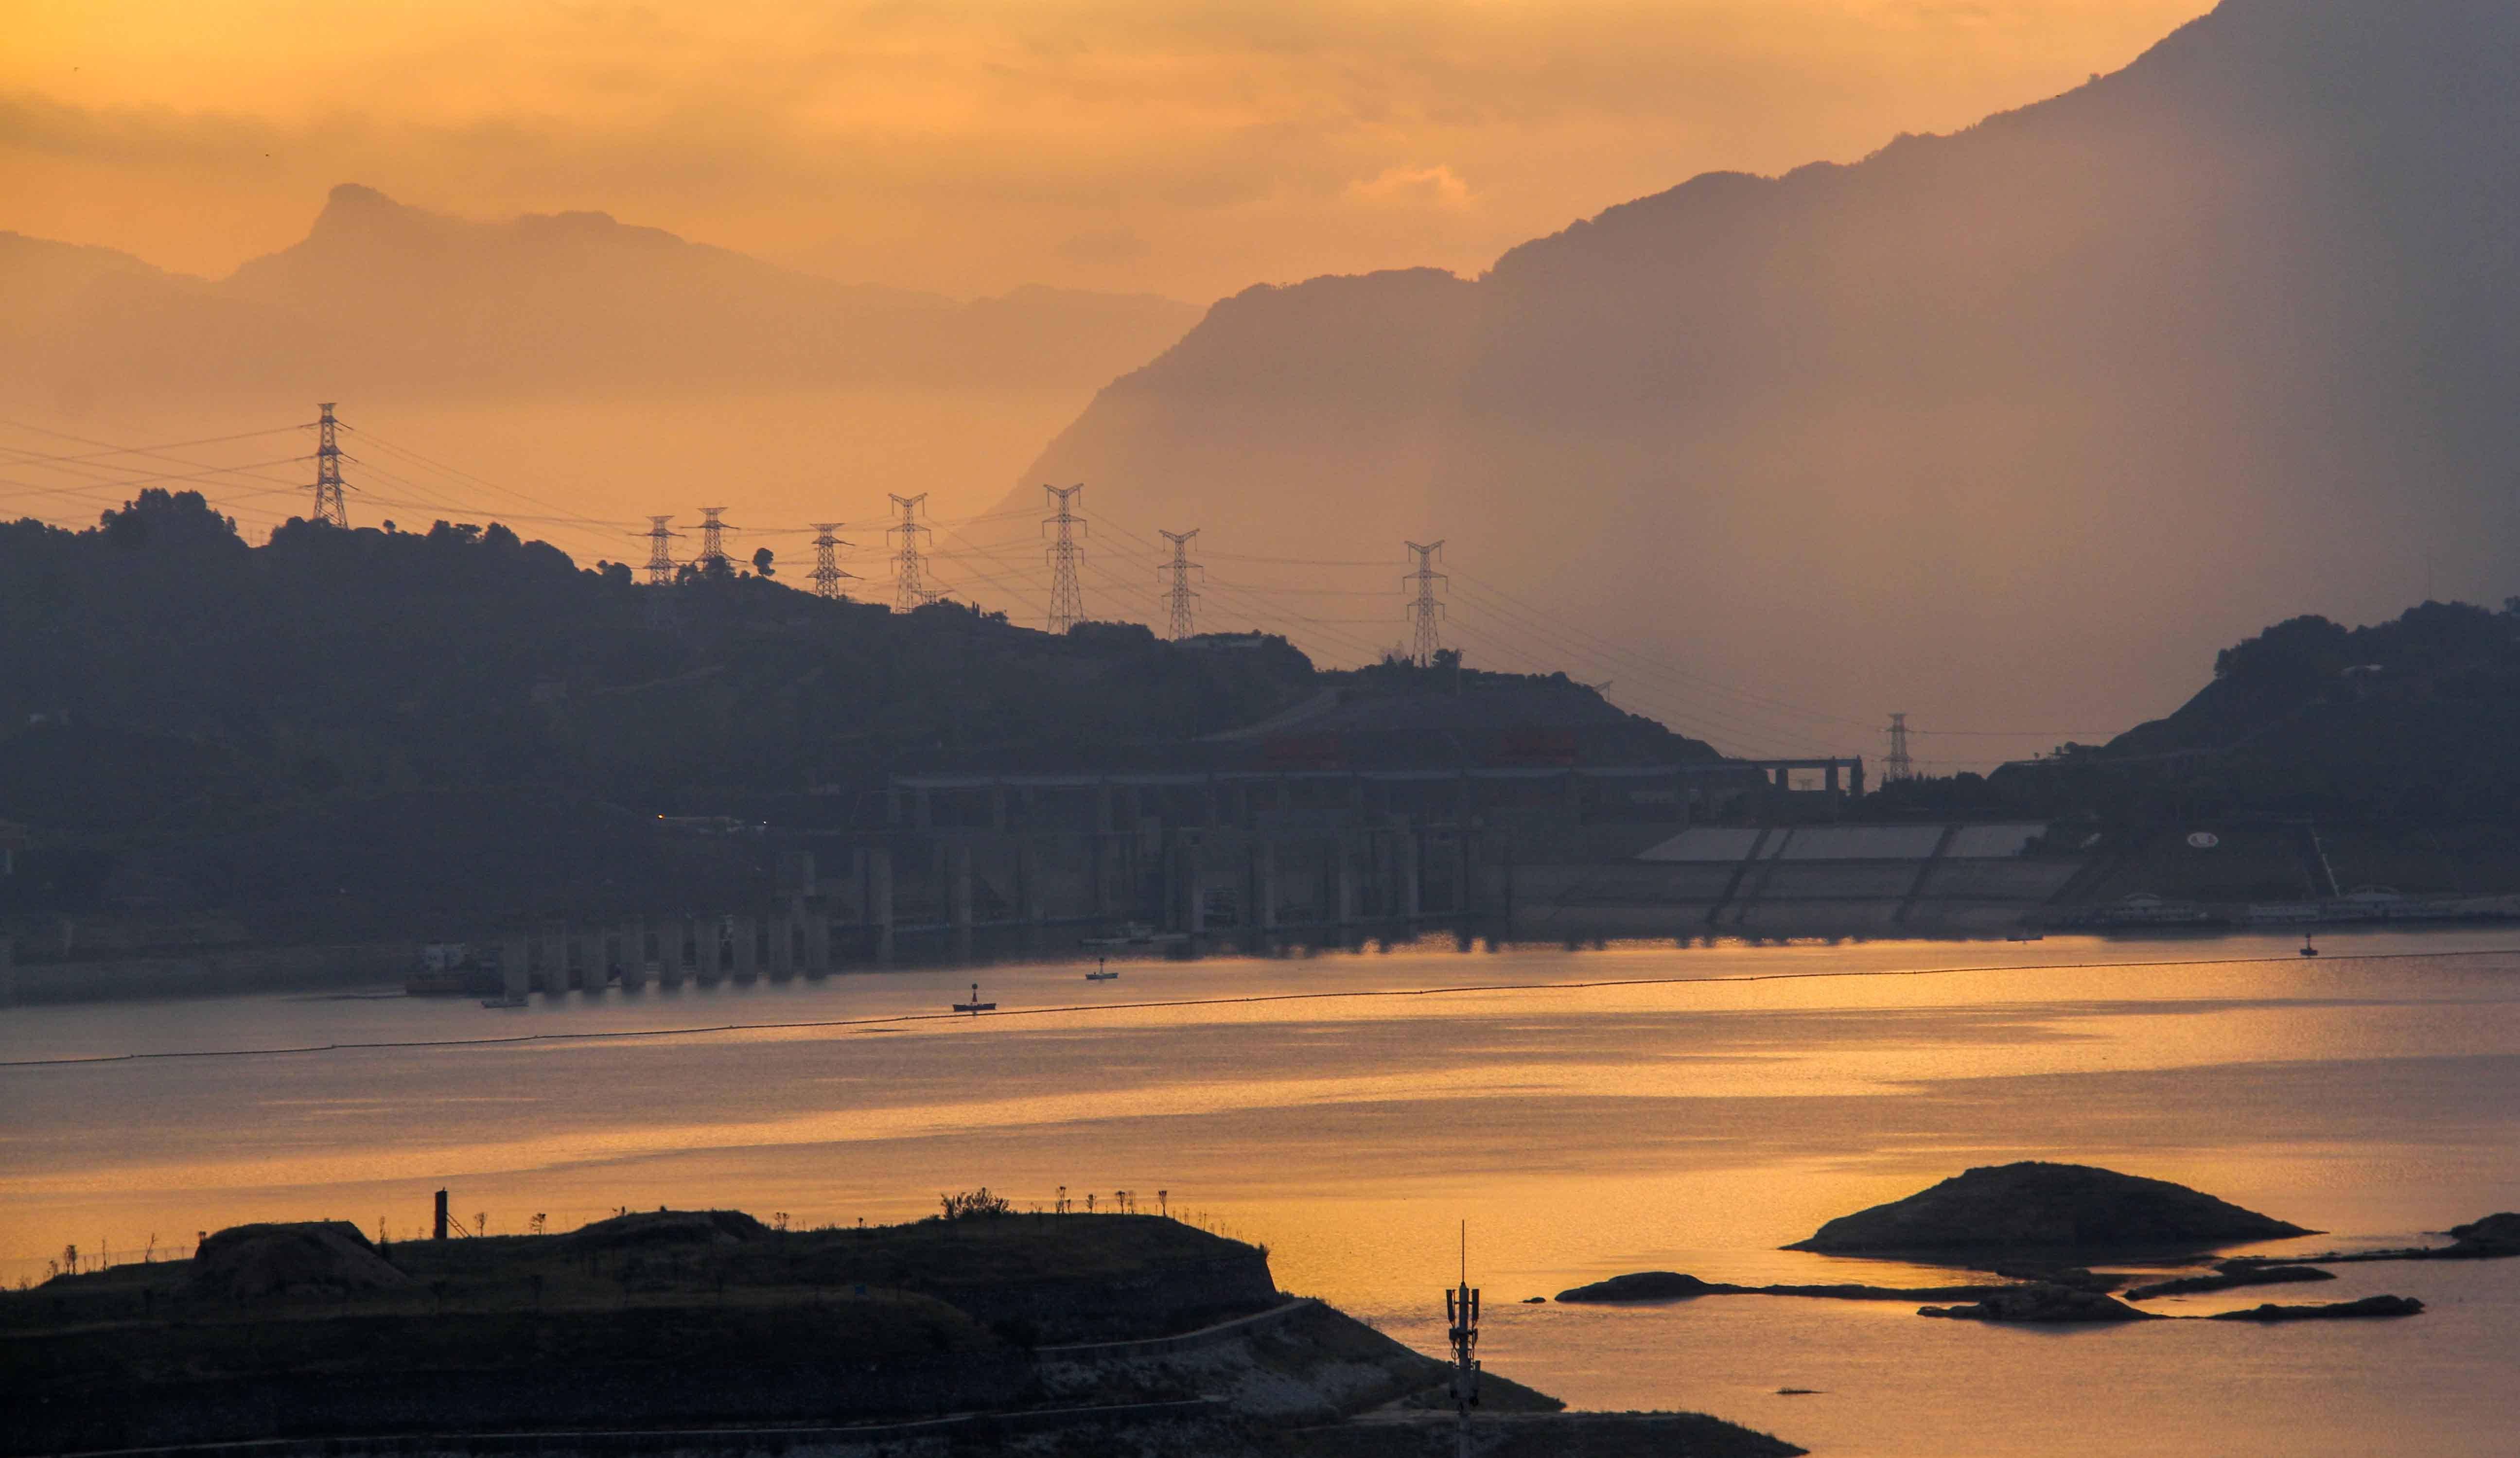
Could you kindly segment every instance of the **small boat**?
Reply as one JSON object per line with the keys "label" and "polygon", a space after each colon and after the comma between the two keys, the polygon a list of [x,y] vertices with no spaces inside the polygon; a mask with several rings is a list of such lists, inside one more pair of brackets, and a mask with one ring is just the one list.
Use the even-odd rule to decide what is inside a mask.
{"label": "small boat", "polygon": [[479,1005],[486,1009],[521,1008],[528,1005],[528,998],[521,994],[511,994],[493,998],[482,999]]}
{"label": "small boat", "polygon": [[1141,922],[1129,922],[1123,924],[1117,933],[1108,935],[1083,938],[1081,945],[1091,947],[1140,946],[1187,942],[1190,938],[1188,933],[1164,933],[1156,931],[1151,925]]}
{"label": "small boat", "polygon": [[1117,980],[1121,974],[1116,970],[1107,969],[1107,965],[1098,962],[1098,968],[1085,974],[1085,980],[1092,981],[1103,981]]}
{"label": "small boat", "polygon": [[979,998],[977,984],[972,983],[969,1001],[957,1002],[952,1005],[954,1012],[961,1013],[975,1014],[996,1010],[997,1004],[993,1001],[983,1001]]}
{"label": "small boat", "polygon": [[2013,942],[2031,942],[2044,940],[2044,934],[2036,931],[2014,932],[2008,935],[2007,940]]}

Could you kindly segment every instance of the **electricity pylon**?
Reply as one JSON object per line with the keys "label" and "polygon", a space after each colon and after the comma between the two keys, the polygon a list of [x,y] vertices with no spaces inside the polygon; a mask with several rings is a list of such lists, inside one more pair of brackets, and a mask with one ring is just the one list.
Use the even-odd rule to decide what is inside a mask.
{"label": "electricity pylon", "polygon": [[1057,537],[1046,549],[1052,571],[1052,586],[1047,625],[1050,633],[1064,634],[1085,618],[1078,570],[1083,550],[1075,541],[1075,528],[1089,524],[1072,509],[1084,486],[1080,483],[1063,488],[1044,484],[1056,514],[1043,520],[1045,526],[1056,525]]}
{"label": "electricity pylon", "polygon": [[816,566],[811,575],[817,594],[830,600],[842,596],[838,585],[842,579],[855,579],[855,575],[837,567],[835,552],[836,547],[855,545],[836,538],[833,533],[840,523],[814,524],[817,534],[813,542],[817,552]]}
{"label": "electricity pylon", "polygon": [[894,611],[906,613],[924,605],[929,599],[922,580],[922,561],[919,541],[922,534],[933,535],[929,528],[916,520],[927,494],[923,492],[912,498],[890,493],[890,499],[901,511],[901,521],[887,529],[886,536],[899,535],[902,543],[892,557],[895,570],[895,588]]}
{"label": "electricity pylon", "polygon": [[1884,782],[1909,780],[1913,777],[1913,768],[1909,746],[1909,730],[1904,712],[1893,712],[1889,729],[1889,752],[1885,761]]}
{"label": "electricity pylon", "polygon": [[338,445],[335,402],[320,402],[319,442],[316,453],[317,475],[313,487],[313,522],[347,527],[344,488],[339,468],[341,453]]}
{"label": "electricity pylon", "polygon": [[650,515],[652,526],[647,534],[652,546],[647,567],[651,586],[671,585],[675,564],[671,557],[670,539],[681,534],[668,528],[672,515]]}
{"label": "electricity pylon", "polygon": [[1158,578],[1169,576],[1166,598],[1169,614],[1169,637],[1178,642],[1194,635],[1194,605],[1200,595],[1191,585],[1192,572],[1203,572],[1203,567],[1188,559],[1189,544],[1200,533],[1196,527],[1184,534],[1159,529],[1158,534],[1174,545],[1174,556],[1170,562],[1157,566]]}
{"label": "electricity pylon", "polygon": [[1402,578],[1405,588],[1414,585],[1415,593],[1408,606],[1414,628],[1414,661],[1419,667],[1431,666],[1436,653],[1441,650],[1440,623],[1444,615],[1444,604],[1435,596],[1436,584],[1448,580],[1447,575],[1432,571],[1431,564],[1440,557],[1444,541],[1431,544],[1407,543],[1409,550],[1416,554],[1417,568]]}
{"label": "electricity pylon", "polygon": [[723,532],[729,527],[720,519],[725,507],[701,509],[703,514],[701,550],[697,560],[702,570],[724,570],[728,567],[723,547]]}

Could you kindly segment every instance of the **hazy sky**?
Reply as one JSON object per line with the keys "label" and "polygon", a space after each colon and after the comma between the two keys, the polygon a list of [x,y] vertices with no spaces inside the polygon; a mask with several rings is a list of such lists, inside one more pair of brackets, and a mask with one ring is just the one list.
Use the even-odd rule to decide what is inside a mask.
{"label": "hazy sky", "polygon": [[472,216],[592,208],[844,277],[977,294],[1034,282],[1208,297],[1259,282],[1425,262],[1474,272],[1511,244],[1712,167],[1774,171],[1816,159],[1857,159],[1902,131],[1949,130],[2115,68],[2208,4],[2197,0],[1285,0],[1260,5],[1110,0],[736,0],[660,4],[563,0],[0,0],[0,228],[124,249],[168,267],[215,275],[300,236],[332,183],[361,180],[409,203]]}

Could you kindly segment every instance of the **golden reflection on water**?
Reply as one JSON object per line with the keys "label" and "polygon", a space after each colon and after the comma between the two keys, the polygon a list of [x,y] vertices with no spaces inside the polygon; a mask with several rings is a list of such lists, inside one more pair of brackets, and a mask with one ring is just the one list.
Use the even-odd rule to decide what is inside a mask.
{"label": "golden reflection on water", "polygon": [[[1904,1195],[1971,1163],[2069,1159],[2180,1181],[2338,1235],[2316,1246],[2418,1233],[2520,1203],[2520,961],[2493,937],[2362,937],[2364,952],[2474,949],[2472,955],[2286,961],[2283,944],[1622,948],[1130,964],[1120,993],[1084,988],[1072,965],[992,969],[983,980],[1007,1007],[1072,1010],[972,1020],[927,1018],[967,976],[912,972],[775,989],[570,999],[512,1017],[395,1001],[237,999],[205,1004],[24,1010],[0,1031],[0,1056],[598,1031],[597,1039],[0,1070],[0,1254],[23,1274],[67,1243],[132,1251],[244,1219],[331,1216],[410,1234],[440,1182],[504,1232],[541,1211],[561,1230],[626,1206],[711,1204],[833,1223],[922,1214],[938,1192],[986,1183],[1025,1204],[1125,1189],[1269,1247],[1282,1286],[1329,1298],[1421,1341],[1425,1298],[1455,1278],[1460,1220],[1492,1308],[1629,1269],[1671,1268],[1725,1282],[1942,1284],[1932,1269],[1777,1251],[1834,1215]],[[2013,1333],[1956,1336],[1902,1306],[1727,1297],[1652,1313],[1514,1307],[1492,1341],[1580,1402],[1715,1401],[1670,1361],[1632,1370],[1636,1333],[1653,1329],[1735,1374],[1790,1367],[1778,1344],[1835,1344],[1832,1369],[1906,1373],[1918,1349],[2020,1360]],[[1761,1424],[1864,1448],[1870,1438],[1813,1410]],[[2175,1380],[2147,1365],[2169,1338],[2093,1342],[2131,1356],[2127,1382]],[[627,1037],[694,1024],[845,1021],[845,1025]],[[1411,993],[1268,1000],[1289,991]],[[2385,1413],[2389,1393],[2373,1387],[2356,1412]],[[1862,976],[1975,963],[1999,970]],[[2066,1380],[2033,1361],[2020,1383]]]}

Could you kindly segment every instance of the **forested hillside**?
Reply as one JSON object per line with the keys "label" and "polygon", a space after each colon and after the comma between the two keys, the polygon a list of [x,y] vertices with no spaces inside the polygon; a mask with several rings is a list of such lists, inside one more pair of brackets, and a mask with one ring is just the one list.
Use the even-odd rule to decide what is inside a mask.
{"label": "forested hillside", "polygon": [[2416,822],[2520,821],[2520,602],[2497,612],[2466,604],[2426,603],[2388,622],[2350,628],[2314,615],[2283,620],[2217,654],[2210,680],[2180,709],[2098,746],[2066,744],[2052,754],[1995,772],[1885,787],[1874,802],[1879,810],[1985,810],[2127,823],[2237,815]]}
{"label": "forested hillside", "polygon": [[[1389,667],[1327,675],[1280,639],[1164,641],[1138,623],[1087,623],[1057,637],[944,600],[906,614],[791,588],[794,565],[685,567],[670,585],[651,585],[618,562],[586,567],[502,526],[438,523],[424,532],[290,524],[254,548],[196,494],[151,490],[80,532],[28,521],[0,526],[0,819],[23,826],[36,848],[0,887],[0,904],[19,916],[154,905],[171,913],[261,905],[288,919],[434,915],[495,904],[521,912],[619,903],[626,888],[670,887],[702,902],[706,886],[766,876],[760,843],[674,831],[657,817],[708,816],[814,830],[881,823],[875,792],[904,757],[1019,746],[1037,756],[1128,759],[1131,750],[1249,727],[1336,688],[1353,700],[1426,694],[1512,679]],[[1633,726],[1651,752],[1697,757],[1712,752],[1614,709],[1559,675],[1540,698]]]}

